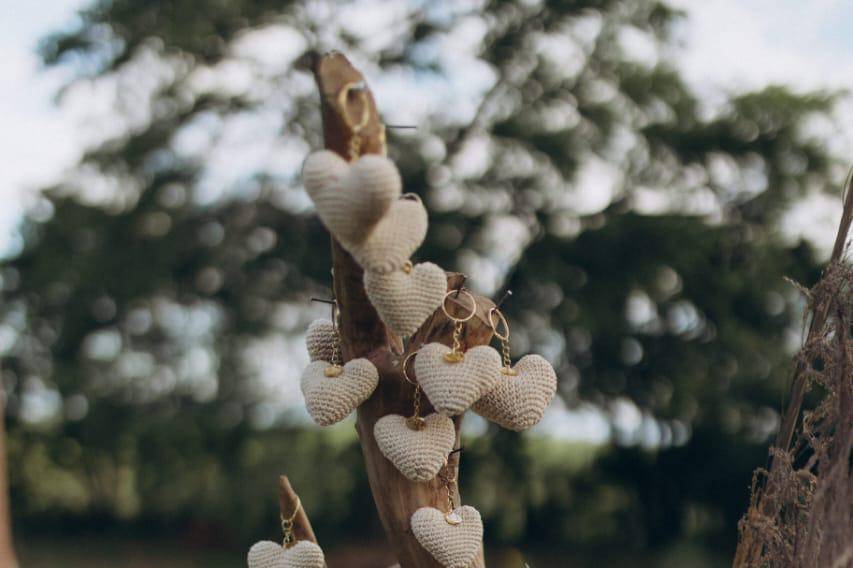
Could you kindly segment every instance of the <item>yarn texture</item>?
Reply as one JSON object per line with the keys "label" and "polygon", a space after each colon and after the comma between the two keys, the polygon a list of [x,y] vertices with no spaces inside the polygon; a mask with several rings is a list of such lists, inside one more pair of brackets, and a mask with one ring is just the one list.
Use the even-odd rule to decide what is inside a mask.
{"label": "yarn texture", "polygon": [[453,363],[445,361],[444,355],[450,351],[449,347],[439,343],[430,343],[420,349],[415,360],[415,370],[418,382],[436,411],[446,416],[453,416],[463,412],[495,386],[501,365],[501,357],[495,349],[489,346],[477,346],[465,352],[463,361]]}
{"label": "yarn texture", "polygon": [[363,242],[401,194],[401,179],[395,164],[386,157],[372,154],[363,156],[350,165],[334,152],[322,150],[309,155],[303,166],[302,174],[305,187],[316,207],[320,219],[332,234],[346,248],[353,244]]}
{"label": "yarn texture", "polygon": [[364,275],[364,284],[367,295],[382,320],[397,336],[410,336],[440,307],[447,289],[447,279],[444,270],[431,262],[416,264],[408,274],[403,269],[387,273],[366,271]]}
{"label": "yarn texture", "polygon": [[310,361],[331,361],[333,357],[338,338],[331,320],[319,319],[313,321],[309,326],[306,335],[306,345]]}
{"label": "yarn texture", "polygon": [[478,414],[508,429],[518,431],[526,430],[540,421],[556,392],[557,382],[556,374],[551,364],[540,355],[532,354],[522,357],[513,368],[519,373],[514,377],[499,372],[496,386],[472,405],[472,409]]}
{"label": "yarn texture", "polygon": [[443,465],[445,460],[453,448],[456,438],[456,434],[453,422],[450,418],[434,413],[425,417],[425,426],[419,430],[413,430],[407,426],[407,418],[399,415],[387,415],[379,419],[374,426],[374,436],[378,447],[384,456],[404,475],[412,481],[427,481],[434,478]]}
{"label": "yarn texture", "polygon": [[420,544],[445,568],[468,568],[474,564],[482,544],[483,532],[483,527],[480,513],[474,508],[470,506],[461,506],[454,510],[462,519],[462,524],[452,525],[446,522],[444,512],[431,507],[424,507],[417,510],[412,516],[410,521],[413,534]]}
{"label": "yarn texture", "polygon": [[344,365],[341,374],[335,377],[327,377],[324,370],[331,365],[325,361],[317,361],[310,363],[303,373],[300,384],[308,412],[318,425],[327,426],[341,421],[371,395],[378,383],[378,372],[373,363],[366,359],[352,359]]}
{"label": "yarn texture", "polygon": [[300,541],[288,549],[283,548],[281,544],[270,541],[262,541],[253,545],[248,554],[248,568],[325,568],[324,554],[318,545],[309,541]]}
{"label": "yarn texture", "polygon": [[427,212],[420,201],[402,198],[394,202],[369,235],[363,242],[351,245],[348,249],[356,261],[366,271],[385,273],[400,270],[422,243],[426,235],[428,224]]}

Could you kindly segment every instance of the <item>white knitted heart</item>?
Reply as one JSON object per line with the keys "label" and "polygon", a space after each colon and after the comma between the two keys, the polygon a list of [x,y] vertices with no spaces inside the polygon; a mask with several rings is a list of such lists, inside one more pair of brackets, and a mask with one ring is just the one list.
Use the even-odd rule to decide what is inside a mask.
{"label": "white knitted heart", "polygon": [[423,507],[414,512],[410,521],[412,532],[420,544],[445,568],[470,568],[474,563],[482,544],[483,528],[480,513],[472,506],[460,506],[453,511],[462,522],[457,524],[447,522],[445,513],[432,507]]}
{"label": "white knitted heart", "polygon": [[418,382],[436,411],[447,416],[453,416],[462,413],[486,393],[490,391],[496,383],[501,365],[501,358],[497,351],[489,346],[478,346],[464,352],[464,359],[458,362],[447,362],[444,357],[451,349],[441,343],[430,343],[420,349],[415,360],[415,371]]}
{"label": "white knitted heart", "polygon": [[349,245],[348,249],[359,264],[367,271],[386,273],[401,269],[411,256],[423,242],[427,231],[428,219],[426,210],[420,201],[404,198],[394,202],[367,238],[363,242]]}
{"label": "white knitted heart", "polygon": [[412,429],[407,424],[407,418],[399,415],[387,415],[379,419],[374,426],[374,435],[377,445],[384,456],[404,475],[412,481],[427,481],[433,479],[441,468],[455,443],[456,435],[454,424],[450,418],[434,413],[425,417],[422,429]]}
{"label": "white knitted heart", "polygon": [[318,425],[327,426],[341,421],[371,395],[378,383],[378,372],[373,363],[366,359],[352,359],[344,365],[339,375],[330,377],[325,372],[332,365],[325,361],[317,361],[310,363],[303,373],[301,380],[301,388],[308,412]]}
{"label": "white knitted heart", "polygon": [[309,326],[306,335],[306,345],[309,355],[310,361],[331,361],[333,357],[338,339],[335,329],[331,321],[323,319],[319,319],[312,322]]}
{"label": "white knitted heart", "polygon": [[323,150],[309,155],[303,166],[302,175],[307,192],[315,204],[319,217],[332,234],[345,246],[364,241],[401,193],[401,181],[399,173],[393,162],[386,157],[372,154],[364,155],[350,165],[334,152]]}
{"label": "white knitted heart", "polygon": [[310,541],[300,541],[290,548],[284,549],[281,544],[271,541],[262,541],[253,545],[248,554],[248,568],[325,568],[324,554],[318,545]]}
{"label": "white knitted heart", "polygon": [[550,363],[540,355],[532,354],[522,357],[513,368],[518,374],[513,376],[499,372],[497,384],[494,388],[473,404],[472,408],[475,412],[505,428],[517,431],[526,430],[539,422],[555,394],[557,385],[556,373]]}
{"label": "white knitted heart", "polygon": [[415,265],[408,273],[403,269],[387,273],[380,273],[368,271],[364,275],[364,282],[366,293],[383,321],[398,336],[411,336],[440,306],[447,289],[446,273],[438,266],[428,262]]}

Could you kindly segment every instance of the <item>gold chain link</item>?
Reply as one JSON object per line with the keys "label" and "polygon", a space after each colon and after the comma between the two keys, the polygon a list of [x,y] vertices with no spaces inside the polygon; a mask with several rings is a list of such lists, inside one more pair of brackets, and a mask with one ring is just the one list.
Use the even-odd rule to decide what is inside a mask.
{"label": "gold chain link", "polygon": [[293,527],[295,519],[301,506],[301,500],[297,495],[297,502],[293,513],[291,517],[286,519],[282,514],[281,517],[281,526],[283,533],[283,539],[282,546],[285,548],[290,548],[296,543],[296,539],[293,533]]}

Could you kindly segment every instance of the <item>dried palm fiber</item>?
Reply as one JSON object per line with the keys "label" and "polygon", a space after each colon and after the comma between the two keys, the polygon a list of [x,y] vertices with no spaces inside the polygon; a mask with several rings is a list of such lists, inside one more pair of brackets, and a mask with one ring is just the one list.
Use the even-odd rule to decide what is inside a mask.
{"label": "dried palm fiber", "polygon": [[[853,267],[843,258],[853,213],[853,197],[848,176],[844,209],[831,260],[822,278],[811,290],[805,290],[811,322],[805,343],[794,359],[791,400],[785,412],[779,434],[770,452],[770,465],[755,472],[749,508],[739,524],[740,537],[733,567],[738,568],[797,568],[814,567],[853,568],[853,469],[850,464],[853,446],[853,340],[850,335],[853,322]],[[804,396],[815,384],[821,387],[822,397],[814,409],[802,411]]]}

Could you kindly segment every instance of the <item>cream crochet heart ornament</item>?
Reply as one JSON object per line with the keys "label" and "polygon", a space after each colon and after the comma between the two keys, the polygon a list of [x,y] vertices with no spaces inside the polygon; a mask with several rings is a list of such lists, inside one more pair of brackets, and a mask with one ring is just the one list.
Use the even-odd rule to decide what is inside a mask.
{"label": "cream crochet heart ornament", "polygon": [[426,235],[428,224],[427,212],[420,200],[404,198],[394,202],[367,238],[363,242],[349,245],[348,249],[359,264],[367,271],[386,273],[401,269],[422,243]]}
{"label": "cream crochet heart ornament", "polygon": [[351,360],[338,369],[339,373],[335,376],[329,376],[329,370],[335,367],[326,361],[317,361],[310,363],[303,373],[301,380],[301,388],[308,412],[318,425],[327,426],[341,421],[371,395],[378,383],[378,372],[374,364],[365,358]]}
{"label": "cream crochet heart ornament", "polygon": [[526,430],[539,422],[555,394],[557,385],[556,373],[550,363],[540,355],[532,354],[520,359],[512,369],[518,374],[510,375],[499,372],[496,386],[472,405],[475,412],[505,428],[517,431]]}
{"label": "cream crochet heart ornament", "polygon": [[446,513],[431,507],[423,507],[414,512],[410,520],[412,532],[420,544],[445,568],[469,568],[474,564],[482,544],[483,528],[480,512],[470,506],[461,506],[453,510],[457,520],[462,520],[457,525],[448,522]]}
{"label": "cream crochet heart ornament", "polygon": [[364,276],[365,289],[369,299],[386,325],[398,336],[411,336],[440,306],[446,293],[447,285],[446,273],[438,266],[429,262],[418,264],[408,270],[403,269],[387,273],[367,271]]}
{"label": "cream crochet heart ornament", "polygon": [[436,411],[447,416],[453,416],[463,412],[495,386],[501,366],[501,358],[497,351],[489,346],[477,346],[465,352],[463,360],[456,362],[448,362],[444,356],[450,352],[450,348],[440,343],[430,343],[420,349],[415,360],[415,371],[418,382]]}
{"label": "cream crochet heart ornament", "polygon": [[248,554],[248,568],[325,568],[324,554],[318,545],[309,541],[301,541],[289,548],[285,549],[278,543],[270,541],[262,541],[253,545]]}
{"label": "cream crochet heart ornament", "polygon": [[306,335],[306,345],[310,361],[331,361],[333,357],[338,339],[336,331],[331,321],[323,319],[319,319],[312,322],[309,326]]}
{"label": "cream crochet heart ornament", "polygon": [[315,204],[319,217],[332,234],[346,247],[352,244],[363,242],[401,194],[401,181],[399,173],[393,162],[386,157],[372,154],[362,156],[351,165],[335,153],[327,150],[322,150],[309,155],[303,166],[302,175],[307,192]]}
{"label": "cream crochet heart ornament", "polygon": [[455,443],[456,435],[454,424],[450,418],[434,413],[425,417],[419,429],[413,429],[408,424],[408,418],[398,415],[387,415],[379,419],[374,426],[374,436],[378,447],[384,456],[404,475],[412,481],[427,481],[433,479],[441,468]]}

